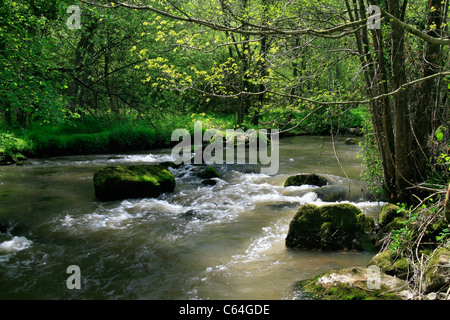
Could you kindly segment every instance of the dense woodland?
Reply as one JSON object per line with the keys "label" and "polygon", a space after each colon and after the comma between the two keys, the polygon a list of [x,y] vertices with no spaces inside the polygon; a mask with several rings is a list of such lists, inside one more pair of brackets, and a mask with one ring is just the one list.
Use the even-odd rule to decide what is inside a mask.
{"label": "dense woodland", "polygon": [[202,121],[203,128],[279,129],[282,135],[330,135],[334,140],[357,133],[362,135],[359,155],[362,159],[364,171],[361,177],[367,184],[373,198],[396,204],[394,214],[402,214],[402,219],[383,241],[397,261],[407,257],[413,267],[411,278],[420,292],[427,252],[450,245],[450,202],[444,207],[444,200],[450,178],[450,119],[448,94],[450,90],[448,12],[449,0],[167,0],[114,1],[92,0],[0,0],[0,164],[18,163],[27,157],[46,157],[60,155],[130,152],[172,146],[171,135],[175,129],[186,128],[192,132],[196,120]]}
{"label": "dense woodland", "polygon": [[[189,127],[195,119],[211,127],[278,128],[285,134],[347,134],[349,128],[361,128],[365,135],[362,154],[367,169],[364,177],[374,192],[399,201],[412,202],[422,199],[448,182],[449,170],[448,134],[449,120],[448,96],[450,73],[447,69],[449,44],[447,20],[448,0],[410,1],[405,0],[367,1],[360,0],[328,1],[220,0],[216,1],[129,1],[0,0],[0,15],[0,106],[3,152],[16,157],[118,151],[148,148],[170,144],[170,132],[176,128]],[[369,4],[378,5],[381,11],[380,29],[372,27],[374,16],[368,9]],[[67,10],[72,4],[81,7],[79,22],[74,20],[74,11]]]}

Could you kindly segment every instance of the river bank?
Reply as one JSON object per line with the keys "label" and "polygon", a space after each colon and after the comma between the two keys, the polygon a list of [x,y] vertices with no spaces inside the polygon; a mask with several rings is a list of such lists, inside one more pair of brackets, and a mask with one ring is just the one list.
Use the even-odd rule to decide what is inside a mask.
{"label": "river bank", "polygon": [[[250,120],[238,127],[234,125],[233,115],[215,114],[208,115],[195,113],[190,115],[175,115],[153,122],[145,118],[140,118],[129,116],[116,117],[108,116],[85,116],[79,119],[75,119],[59,124],[33,124],[28,127],[5,130],[0,131],[0,163],[21,163],[24,158],[45,158],[57,156],[64,156],[90,154],[105,154],[130,153],[173,146],[176,142],[171,142],[171,135],[175,129],[184,128],[193,133],[195,121],[202,121],[204,131],[213,128],[221,130],[232,129],[272,129],[270,124],[267,128],[265,125],[255,126],[250,124]],[[282,130],[280,138],[299,135],[321,135],[328,136],[330,132],[325,125],[319,125],[319,119],[312,119],[291,130]],[[340,128],[340,134],[355,136],[362,136],[361,128],[363,121],[363,115],[353,115],[352,121],[347,121],[347,127]]]}

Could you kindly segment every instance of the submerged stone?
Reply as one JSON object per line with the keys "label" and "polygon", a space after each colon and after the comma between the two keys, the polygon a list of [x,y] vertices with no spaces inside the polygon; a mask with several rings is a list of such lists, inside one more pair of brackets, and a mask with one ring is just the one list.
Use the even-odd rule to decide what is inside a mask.
{"label": "submerged stone", "polygon": [[172,161],[167,161],[159,163],[160,166],[163,166],[168,168],[169,167],[176,169],[182,166],[182,164],[176,164]]}
{"label": "submerged stone", "polygon": [[353,205],[346,203],[342,204],[325,205],[320,207],[312,204],[308,204],[302,205],[290,223],[288,234],[286,238],[286,246],[291,248],[298,249],[340,250],[346,249],[353,250],[361,250],[363,242],[366,242],[366,238],[361,237],[365,234],[370,233],[374,226],[373,218],[366,217],[360,209]]}
{"label": "submerged stone", "polygon": [[217,180],[211,179],[205,179],[200,182],[204,185],[206,185],[213,186],[217,184]]}
{"label": "submerged stone", "polygon": [[322,201],[327,202],[335,202],[349,200],[349,187],[346,185],[327,185],[313,190]]}
{"label": "submerged stone", "polygon": [[157,165],[116,165],[105,167],[94,173],[94,185],[96,197],[100,200],[104,201],[119,200],[130,198],[137,198],[156,197],[165,192],[173,192],[175,187],[175,179],[172,173],[166,167]]}

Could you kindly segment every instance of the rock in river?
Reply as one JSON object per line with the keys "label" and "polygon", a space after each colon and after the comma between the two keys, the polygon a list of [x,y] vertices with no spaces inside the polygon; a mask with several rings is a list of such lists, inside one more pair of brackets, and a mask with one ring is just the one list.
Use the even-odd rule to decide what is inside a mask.
{"label": "rock in river", "polygon": [[157,165],[116,165],[105,167],[94,173],[94,185],[96,197],[100,200],[104,201],[119,200],[130,198],[135,198],[156,197],[165,192],[173,192],[175,187],[175,179],[172,173],[166,167]]}
{"label": "rock in river", "polygon": [[221,178],[221,176],[219,172],[214,168],[210,166],[207,166],[200,174],[199,172],[199,177],[205,179],[217,178]]}
{"label": "rock in river", "polygon": [[310,185],[319,186],[324,186],[330,183],[330,181],[325,177],[321,175],[313,174],[298,174],[300,175],[296,175],[288,177],[284,184],[284,187],[293,186]]}
{"label": "rock in river", "polygon": [[374,227],[374,222],[371,217],[367,217],[360,209],[353,205],[348,203],[319,206],[308,204],[302,205],[290,223],[288,234],[286,238],[286,246],[291,248],[298,249],[340,250],[346,249],[353,250],[359,250],[363,249],[369,239],[366,235],[370,233]]}

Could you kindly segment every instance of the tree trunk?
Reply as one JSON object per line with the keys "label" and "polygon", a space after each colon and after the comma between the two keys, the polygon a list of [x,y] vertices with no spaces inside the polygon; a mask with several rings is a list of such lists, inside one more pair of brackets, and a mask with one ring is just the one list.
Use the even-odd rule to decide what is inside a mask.
{"label": "tree trunk", "polygon": [[[429,140],[433,130],[433,115],[436,103],[435,101],[437,90],[437,84],[435,79],[428,79],[423,82],[418,90],[418,101],[414,116],[414,128],[415,132],[414,149],[414,161],[413,165],[417,169],[414,177],[416,181],[425,181],[427,178],[427,164],[431,155],[429,144]],[[425,43],[424,47],[422,67],[422,76],[425,77],[435,74],[441,71],[442,61],[440,45]],[[427,26],[436,26],[436,28],[428,31],[429,34],[434,37],[441,37],[440,33],[443,20],[442,10],[445,6],[441,4],[441,0],[432,0],[428,2],[428,13]],[[437,10],[430,10],[434,7]]]}
{"label": "tree trunk", "polygon": [[[408,201],[411,191],[406,190],[411,184],[411,168],[409,164],[408,158],[411,148],[410,146],[411,140],[408,109],[408,98],[406,92],[397,94],[393,96],[394,123],[394,133],[395,175],[395,184],[396,196],[398,201]],[[405,56],[404,47],[405,43],[404,38],[405,34],[404,30],[395,23],[391,22],[391,68],[392,72],[391,83],[391,91],[394,91],[406,83],[405,63]],[[398,19],[403,20],[402,12],[399,0],[387,0],[389,12]]]}

